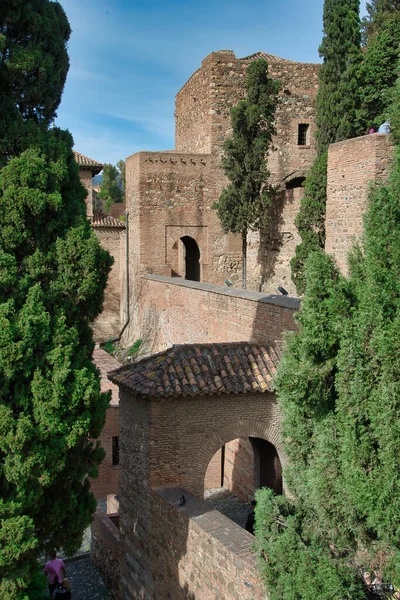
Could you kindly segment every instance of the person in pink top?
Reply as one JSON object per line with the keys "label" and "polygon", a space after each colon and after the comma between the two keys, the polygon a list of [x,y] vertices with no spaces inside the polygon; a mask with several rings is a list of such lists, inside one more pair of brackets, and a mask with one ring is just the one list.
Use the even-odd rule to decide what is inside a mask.
{"label": "person in pink top", "polygon": [[[50,596],[50,600],[53,600],[54,590],[57,582],[61,583],[66,576],[66,572],[64,563],[61,559],[57,559],[56,555],[56,551],[52,551],[51,555],[51,560],[48,561],[45,566],[44,572],[47,577]],[[57,575],[57,581],[55,581]]]}

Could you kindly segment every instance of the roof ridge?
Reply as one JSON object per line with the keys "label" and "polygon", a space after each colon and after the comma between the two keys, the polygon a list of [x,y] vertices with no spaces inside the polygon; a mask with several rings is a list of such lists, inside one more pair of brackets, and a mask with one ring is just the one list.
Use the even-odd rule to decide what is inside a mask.
{"label": "roof ridge", "polygon": [[74,158],[80,168],[91,170],[93,175],[99,174],[103,168],[103,164],[98,162],[92,158],[88,157],[77,151],[73,149]]}
{"label": "roof ridge", "polygon": [[274,62],[293,63],[298,62],[288,59],[282,58],[272,54],[267,53],[263,51],[259,51],[250,55],[240,58],[239,60],[247,61],[251,61],[263,58],[270,62]]}

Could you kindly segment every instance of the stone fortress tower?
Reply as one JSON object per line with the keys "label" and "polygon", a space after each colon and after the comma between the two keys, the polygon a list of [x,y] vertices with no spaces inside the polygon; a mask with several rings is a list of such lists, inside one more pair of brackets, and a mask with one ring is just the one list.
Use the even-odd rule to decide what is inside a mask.
{"label": "stone fortress tower", "polygon": [[280,187],[281,195],[271,208],[270,223],[266,232],[250,234],[248,245],[248,288],[274,294],[278,285],[282,285],[292,294],[296,293],[290,277],[290,259],[299,240],[294,223],[303,191],[302,182],[315,157],[315,118],[314,103],[318,82],[318,65],[298,63],[260,52],[244,58],[237,58],[231,50],[212,52],[176,95],[176,123],[175,150],[163,152],[139,152],[129,157],[126,162],[127,199],[132,235],[130,246],[130,271],[133,296],[139,297],[139,276],[149,273],[223,285],[226,278],[240,288],[241,274],[241,236],[223,233],[213,204],[218,198],[227,181],[220,167],[220,159],[224,140],[231,135],[230,108],[244,97],[244,82],[248,63],[263,57],[268,61],[270,76],[282,82],[276,118],[276,134],[268,161],[272,183]]}

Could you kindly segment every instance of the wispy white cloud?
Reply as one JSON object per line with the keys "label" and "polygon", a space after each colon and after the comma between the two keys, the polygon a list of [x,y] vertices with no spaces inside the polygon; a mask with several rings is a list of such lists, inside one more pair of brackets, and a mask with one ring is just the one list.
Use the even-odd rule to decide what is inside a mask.
{"label": "wispy white cloud", "polygon": [[317,50],[321,37],[323,0],[249,0],[245,3],[241,0],[205,0],[200,4],[183,0],[108,0],[60,0],[71,23],[73,32],[69,45],[71,68],[59,113],[58,125],[69,128],[74,135],[76,147],[83,153],[101,161],[113,162],[142,148],[151,149],[172,148],[174,143],[174,96],[209,52],[221,49],[233,49],[238,57],[262,50],[288,58],[309,62],[318,60]]}

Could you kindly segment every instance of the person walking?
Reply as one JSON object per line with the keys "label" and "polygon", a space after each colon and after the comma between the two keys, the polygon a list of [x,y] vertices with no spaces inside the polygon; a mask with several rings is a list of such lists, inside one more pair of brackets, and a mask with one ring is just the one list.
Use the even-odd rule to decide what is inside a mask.
{"label": "person walking", "polygon": [[62,581],[66,576],[66,572],[64,562],[60,559],[57,558],[56,551],[52,551],[50,555],[50,560],[46,563],[45,567],[44,572],[47,577],[48,581],[48,585],[50,596],[50,600],[53,600],[54,594],[55,589],[57,584],[62,582]]}

